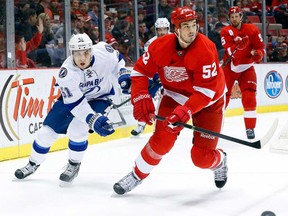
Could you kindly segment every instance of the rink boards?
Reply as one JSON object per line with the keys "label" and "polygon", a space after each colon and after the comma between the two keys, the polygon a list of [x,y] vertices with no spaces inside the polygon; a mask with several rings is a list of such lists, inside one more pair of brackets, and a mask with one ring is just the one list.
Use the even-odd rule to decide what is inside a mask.
{"label": "rink boards", "polygon": [[[60,94],[59,89],[55,88],[56,77],[58,73],[58,69],[37,69],[33,70],[0,70],[0,77],[1,81],[0,86],[1,91],[0,100],[1,111],[0,121],[2,130],[0,132],[0,161],[24,157],[30,155],[31,144],[35,138],[35,134],[43,125],[44,119]],[[257,90],[257,112],[263,112],[288,111],[288,64],[261,64],[255,65],[258,83]],[[133,118],[131,102],[129,102],[119,108],[119,112],[113,108],[109,114],[109,118],[117,122],[121,122],[120,113],[126,121],[124,125],[118,126],[115,133],[108,137],[101,137],[94,133],[89,136],[89,143],[98,143],[130,136],[130,131],[137,123]],[[237,82],[234,87],[231,101],[225,114],[226,116],[241,115],[243,112],[241,101],[241,94]],[[129,95],[123,95],[117,83],[116,77],[111,77],[115,85],[115,96],[112,97],[115,104],[119,104],[129,98]],[[64,136],[60,136],[58,140],[52,145],[51,151],[66,149],[68,139]],[[153,127],[146,127],[145,132],[152,131]]]}

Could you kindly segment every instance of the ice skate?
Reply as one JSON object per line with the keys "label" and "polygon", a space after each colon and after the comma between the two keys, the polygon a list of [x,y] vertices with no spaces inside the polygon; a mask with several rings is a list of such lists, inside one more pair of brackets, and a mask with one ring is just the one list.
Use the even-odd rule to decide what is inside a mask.
{"label": "ice skate", "polygon": [[217,188],[221,189],[226,183],[228,177],[227,176],[228,169],[227,164],[227,155],[224,151],[224,157],[222,163],[218,165],[215,169],[213,169],[214,174],[214,178],[215,182]]}
{"label": "ice skate", "polygon": [[116,193],[120,195],[122,195],[132,190],[137,186],[142,183],[142,182],[143,181],[136,177],[136,176],[133,171],[131,172],[121,179],[121,180],[114,184],[113,188]]}
{"label": "ice skate", "polygon": [[140,135],[144,130],[146,125],[145,123],[144,125],[138,124],[137,128],[132,130],[131,133],[131,135],[136,136]]}
{"label": "ice skate", "polygon": [[60,175],[59,179],[61,180],[60,185],[60,186],[64,186],[66,182],[67,183],[73,183],[71,182],[75,179],[74,178],[78,176],[78,174],[80,167],[81,163],[75,163],[69,160],[69,161],[64,172]]}
{"label": "ice skate", "polygon": [[24,167],[16,170],[14,174],[17,179],[23,179],[30,175],[34,173],[40,165],[35,165],[37,164],[31,161],[29,161],[27,165]]}
{"label": "ice skate", "polygon": [[250,139],[254,139],[255,137],[254,129],[253,128],[251,129],[246,129],[247,138]]}

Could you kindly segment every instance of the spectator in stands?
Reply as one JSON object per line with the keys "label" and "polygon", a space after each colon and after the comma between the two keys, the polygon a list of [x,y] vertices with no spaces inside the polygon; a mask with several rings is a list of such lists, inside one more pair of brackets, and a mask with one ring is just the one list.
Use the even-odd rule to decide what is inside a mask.
{"label": "spectator in stands", "polygon": [[196,11],[197,10],[200,11],[198,10],[204,11],[204,1],[202,0],[196,0],[195,3],[194,7]]}
{"label": "spectator in stands", "polygon": [[217,0],[208,0],[207,2],[208,6],[207,4],[208,8],[208,12],[209,11],[213,14],[215,11],[217,7]]}
{"label": "spectator in stands", "polygon": [[0,25],[0,68],[5,68],[6,66],[6,53],[5,44],[4,33],[4,29],[3,25]]}
{"label": "spectator in stands", "polygon": [[138,24],[139,40],[140,55],[142,55],[144,52],[144,47],[145,43],[149,40],[149,36],[147,32],[146,22],[145,24],[145,22],[141,22]]}
{"label": "spectator in stands", "polygon": [[[204,33],[204,13],[203,15],[204,11],[202,9],[198,9],[194,11],[196,12],[198,19],[197,17],[197,22],[199,25],[199,32]],[[208,28],[208,33],[210,30],[208,26]]]}
{"label": "spectator in stands", "polygon": [[216,46],[218,52],[218,56],[219,62],[223,59],[223,57],[225,50],[222,45],[220,33],[223,27],[225,27],[225,25],[220,22],[218,22],[217,24],[216,22],[214,29],[208,33],[208,38],[214,42]]}
{"label": "spectator in stands", "polygon": [[86,21],[84,28],[84,32],[89,36],[92,41],[93,45],[97,43],[98,43],[99,40],[98,27],[95,27],[93,24],[91,19],[90,19]]}
{"label": "spectator in stands", "polygon": [[[226,11],[227,13],[228,11],[229,6],[230,8],[230,3],[229,2],[231,1],[223,0],[217,0],[217,7],[224,7]],[[224,10],[222,8],[219,10]]]}
{"label": "spectator in stands", "polygon": [[84,33],[85,23],[85,19],[82,14],[78,14],[76,15],[77,17],[76,25],[74,30],[78,33]]}
{"label": "spectator in stands", "polygon": [[59,0],[51,0],[50,5],[50,9],[52,13],[53,19],[56,23],[57,19],[59,22],[63,22],[62,4],[59,3]]}
{"label": "spectator in stands", "polygon": [[287,48],[287,44],[285,43],[281,43],[280,46],[276,47],[270,56],[270,61],[273,62],[288,62]]}
{"label": "spectator in stands", "polygon": [[14,11],[15,18],[15,22],[16,24],[22,22],[20,21],[24,18],[24,14],[26,10],[30,8],[30,7],[29,3],[25,0],[20,0],[16,6],[15,7],[15,13]]}
{"label": "spectator in stands", "polygon": [[[58,28],[55,34],[54,35],[54,40],[50,41],[48,46],[47,44],[46,48],[51,60],[51,66],[54,67],[59,67],[64,62],[65,58],[64,36],[64,26],[62,22]],[[76,24],[78,21],[78,19],[76,15],[75,14],[71,14],[71,35],[79,33],[78,32],[76,28]]]}
{"label": "spectator in stands", "polygon": [[178,0],[167,0],[169,6],[173,8],[177,7],[178,3]]}
{"label": "spectator in stands", "polygon": [[170,23],[170,15],[173,9],[170,5],[169,6],[167,0],[159,0],[158,11],[158,17],[166,17],[169,21]]}
{"label": "spectator in stands", "polygon": [[36,63],[38,63],[42,66],[46,67],[50,67],[51,65],[51,60],[47,50],[46,46],[48,46],[50,41],[54,40],[54,35],[51,29],[50,19],[49,15],[45,13],[41,13],[40,15],[39,13],[38,19],[42,19],[44,28],[41,42],[37,50],[36,51]]}
{"label": "spectator in stands", "polygon": [[31,0],[29,1],[30,7],[31,8],[35,9],[37,16],[42,13],[44,13],[44,7],[40,4],[41,0]]}
{"label": "spectator in stands", "polygon": [[[27,51],[26,53],[27,46],[29,43],[28,41],[27,44],[23,36],[19,35],[15,35],[15,60],[16,68],[34,68],[36,67],[34,61],[28,58],[27,57]],[[34,39],[33,37],[32,40]],[[40,44],[40,41],[39,42]]]}
{"label": "spectator in stands", "polygon": [[227,15],[228,14],[228,10],[226,10],[230,7],[226,5],[228,5],[230,4],[226,1],[217,1],[217,5],[216,3],[217,6],[215,10],[214,9],[214,13],[216,16],[222,13]]}
{"label": "spectator in stands", "polygon": [[50,11],[50,6],[51,0],[40,0],[39,2],[39,6],[40,4],[43,8],[44,9],[44,13],[45,13],[49,16],[50,20],[53,20],[53,15],[51,9]]}
{"label": "spectator in stands", "polygon": [[117,20],[117,21],[113,29],[112,30],[112,34],[115,39],[119,42],[119,39],[125,37],[123,36],[127,36],[127,32],[129,28],[129,24],[128,21],[124,20]]}
{"label": "spectator in stands", "polygon": [[118,50],[119,46],[119,44],[115,38],[113,37],[111,37],[107,39],[106,42],[107,43],[112,46],[115,50]]}
{"label": "spectator in stands", "polygon": [[130,56],[130,54],[131,42],[128,36],[126,36],[128,35],[124,36],[118,39],[119,46],[118,47],[118,51],[122,54],[123,58],[125,61],[126,68],[128,66],[133,66],[134,64],[134,62]]}
{"label": "spectator in stands", "polygon": [[98,15],[98,2],[90,2],[90,7],[92,9],[88,12],[88,16],[92,17],[91,18],[91,20],[94,26],[97,27],[98,27],[99,23],[97,22],[99,22]]}
{"label": "spectator in stands", "polygon": [[91,17],[88,15],[89,7],[88,2],[84,1],[83,0],[80,4],[79,9],[80,14],[82,14],[84,18],[85,22],[86,22],[90,21]]}
{"label": "spectator in stands", "polygon": [[0,68],[6,68],[6,60],[5,56],[6,56],[4,52],[4,50],[0,50]]}
{"label": "spectator in stands", "polygon": [[[187,6],[189,8],[193,10],[195,10],[196,6],[195,5],[195,0],[183,0],[183,6]],[[181,2],[178,2],[178,7],[180,3]]]}
{"label": "spectator in stands", "polygon": [[251,12],[252,12],[257,15],[260,16],[261,16],[262,12],[262,2],[261,4],[260,0],[250,0],[250,8]]}
{"label": "spectator in stands", "polygon": [[229,25],[227,17],[227,14],[223,13],[219,13],[218,16],[218,22],[222,23],[223,25],[228,26]]}
{"label": "spectator in stands", "polygon": [[254,15],[256,14],[251,11],[251,6],[249,1],[247,0],[242,0],[241,2],[241,6],[242,10],[246,16],[249,16]]}
{"label": "spectator in stands", "polygon": [[16,67],[23,68],[35,68],[35,64],[32,59],[27,58],[27,53],[34,50],[39,46],[42,39],[42,33],[44,28],[43,25],[43,21],[40,19],[37,26],[38,30],[31,40],[26,42],[26,41],[23,35],[15,35],[15,51]]}
{"label": "spectator in stands", "polygon": [[218,21],[219,20],[215,17],[213,15],[210,11],[207,12],[207,15],[208,27],[209,25],[208,29],[209,31],[213,30],[213,29],[215,25]]}
{"label": "spectator in stands", "polygon": [[288,28],[288,0],[273,0],[272,2],[272,6],[275,18],[277,23],[281,23],[283,26],[283,28]]}
{"label": "spectator in stands", "polygon": [[108,34],[112,35],[111,30],[112,30],[111,27],[112,18],[109,16],[105,14],[104,15],[104,23],[105,33]]}
{"label": "spectator in stands", "polygon": [[71,14],[75,14],[75,15],[79,14],[79,1],[77,0],[72,0],[70,1],[71,9]]}
{"label": "spectator in stands", "polygon": [[[65,55],[64,36],[64,28],[62,23],[54,35],[54,39],[50,41],[49,42],[47,46],[46,44],[46,48],[51,60],[51,67],[60,67],[64,61],[65,59]],[[71,20],[71,27],[72,25],[72,18]]]}
{"label": "spectator in stands", "polygon": [[35,9],[28,8],[28,9],[23,12],[23,18],[20,23],[16,24],[15,27],[16,32],[24,36],[25,40],[28,41],[32,38],[34,34],[38,31],[36,26],[37,22],[37,15]]}

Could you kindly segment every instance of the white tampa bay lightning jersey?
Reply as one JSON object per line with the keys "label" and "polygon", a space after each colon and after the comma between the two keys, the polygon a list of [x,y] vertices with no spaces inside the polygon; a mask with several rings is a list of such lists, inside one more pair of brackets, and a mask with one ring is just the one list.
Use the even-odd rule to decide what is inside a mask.
{"label": "white tampa bay lightning jersey", "polygon": [[92,47],[92,56],[90,66],[83,70],[76,66],[71,55],[65,60],[60,69],[57,79],[57,84],[60,88],[64,103],[74,116],[81,121],[85,122],[87,115],[91,113],[95,114],[94,112],[88,103],[88,101],[95,99],[100,99],[110,95],[114,94],[114,91],[112,83],[112,79],[115,74],[118,74],[121,68],[125,68],[125,61],[120,57],[119,59],[119,52],[115,50],[109,45],[104,42],[100,42]]}

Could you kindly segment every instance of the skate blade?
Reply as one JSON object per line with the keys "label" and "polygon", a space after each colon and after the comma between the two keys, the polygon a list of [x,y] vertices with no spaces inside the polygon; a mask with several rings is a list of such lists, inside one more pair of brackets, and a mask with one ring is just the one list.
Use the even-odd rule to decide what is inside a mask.
{"label": "skate blade", "polygon": [[69,182],[61,181],[60,179],[59,186],[60,187],[71,187],[73,182],[74,181]]}

